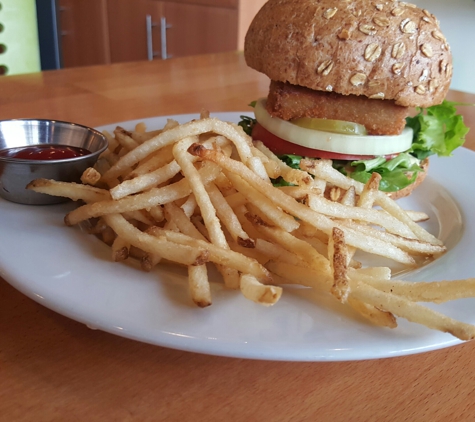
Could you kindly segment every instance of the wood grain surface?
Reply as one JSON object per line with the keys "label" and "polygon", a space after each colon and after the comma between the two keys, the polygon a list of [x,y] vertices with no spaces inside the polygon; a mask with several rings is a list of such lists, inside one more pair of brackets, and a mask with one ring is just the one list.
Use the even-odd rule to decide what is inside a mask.
{"label": "wood grain surface", "polygon": [[[475,403],[471,398],[475,383],[475,343],[468,343],[447,349],[411,356],[370,361],[317,363],[274,362],[223,358],[183,352],[144,344],[90,329],[37,304],[0,279],[0,421],[306,421],[467,421],[475,419]],[[203,108],[213,111],[245,110],[248,102],[267,93],[268,80],[245,66],[242,53],[228,53],[156,62],[145,62],[64,70],[0,78],[0,119],[27,117],[63,119],[94,126],[114,122],[167,114],[198,112]],[[451,92],[450,97],[463,102],[475,102],[475,95]],[[475,124],[475,110],[465,106],[462,110],[468,123]],[[475,138],[472,132],[467,143],[470,148],[475,148]]]}

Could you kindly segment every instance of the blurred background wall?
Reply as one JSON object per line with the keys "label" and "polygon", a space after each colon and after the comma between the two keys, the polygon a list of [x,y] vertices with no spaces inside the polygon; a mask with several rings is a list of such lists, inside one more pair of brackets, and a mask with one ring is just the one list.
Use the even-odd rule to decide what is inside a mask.
{"label": "blurred background wall", "polygon": [[419,7],[424,8],[436,15],[440,22],[441,29],[448,41],[452,49],[454,70],[451,88],[457,90],[473,93],[475,93],[475,0],[412,0],[411,2],[415,4]]}

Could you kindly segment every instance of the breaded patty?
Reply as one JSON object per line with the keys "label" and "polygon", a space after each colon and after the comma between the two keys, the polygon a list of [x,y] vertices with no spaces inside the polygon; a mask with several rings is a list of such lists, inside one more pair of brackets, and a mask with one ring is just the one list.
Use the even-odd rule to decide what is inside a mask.
{"label": "breaded patty", "polygon": [[345,96],[332,92],[317,91],[287,83],[271,81],[267,104],[267,110],[273,116],[286,120],[290,120],[302,117],[308,117],[323,118],[355,122],[365,126],[370,135],[396,135],[401,133],[406,124],[405,118],[409,115],[410,108],[397,105],[392,100],[369,99],[363,96],[349,95]]}

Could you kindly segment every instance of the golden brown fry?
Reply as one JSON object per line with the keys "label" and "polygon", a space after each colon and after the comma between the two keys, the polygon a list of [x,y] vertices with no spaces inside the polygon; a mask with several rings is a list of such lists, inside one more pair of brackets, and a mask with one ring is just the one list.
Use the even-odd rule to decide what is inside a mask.
{"label": "golden brown fry", "polygon": [[370,305],[362,301],[349,296],[347,302],[352,308],[362,316],[370,321],[375,325],[383,327],[392,328],[397,328],[397,322],[395,317],[392,313],[387,311],[383,311],[372,305]]}
{"label": "golden brown fry", "polygon": [[[347,177],[332,167],[330,160],[315,160],[303,159],[300,164],[302,168],[317,177],[326,180],[331,183],[344,189],[349,189],[352,185],[359,196],[363,190],[364,184]],[[429,233],[413,221],[395,201],[391,199],[383,192],[379,192],[375,201],[377,205],[379,205],[390,214],[397,218],[407,225],[410,230],[421,240],[441,246],[441,241]]]}
{"label": "golden brown fry", "polygon": [[379,191],[379,184],[381,179],[381,175],[375,172],[371,176],[367,183],[365,184],[357,202],[357,206],[363,208],[369,209],[372,208],[378,191]]}
{"label": "golden brown fry", "polygon": [[[205,160],[209,160],[217,164],[229,172],[237,174],[262,194],[266,196],[282,209],[329,235],[333,227],[339,225],[323,215],[316,212],[276,189],[271,188],[242,163],[228,158],[219,152],[205,149],[200,144],[193,144],[189,149],[191,154],[199,156]],[[372,237],[359,234],[352,230],[345,227],[339,227],[344,231],[347,244],[377,255],[385,256],[402,263],[409,265],[414,265],[414,261],[412,257],[405,252],[398,248]]]}
{"label": "golden brown fry", "polygon": [[262,219],[255,215],[248,213],[246,216],[253,224],[259,232],[262,232],[265,236],[289,251],[296,254],[313,267],[321,269],[324,271],[329,271],[328,260],[317,252],[310,244],[298,238],[278,227],[271,227],[262,221]]}
{"label": "golden brown fry", "polygon": [[282,288],[277,286],[265,285],[261,283],[253,276],[248,274],[241,275],[240,284],[241,291],[245,297],[255,302],[265,306],[271,306],[275,304],[280,298],[282,293]]}
{"label": "golden brown fry", "polygon": [[158,255],[170,261],[173,261],[185,265],[200,265],[208,260],[208,254],[207,249],[197,245],[193,246],[182,244],[178,244],[172,241],[167,240],[164,236],[156,237],[141,231],[125,220],[125,218],[118,214],[111,214],[103,217],[106,222],[114,231],[117,235],[123,238],[123,240],[147,252]]}
{"label": "golden brown fry", "polygon": [[39,193],[43,193],[55,196],[66,197],[71,199],[74,201],[82,200],[88,203],[92,203],[109,199],[110,195],[107,190],[85,185],[58,181],[46,179],[36,179],[29,183],[26,188]]}
{"label": "golden brown fry", "polygon": [[191,237],[180,233],[161,229],[157,227],[153,227],[146,231],[155,236],[164,237],[169,241],[178,244],[207,250],[210,261],[223,266],[232,268],[243,273],[252,274],[265,284],[271,283],[272,279],[268,270],[267,270],[256,261],[233,251]]}
{"label": "golden brown fry", "polygon": [[121,127],[117,127],[114,131],[114,133],[115,137],[121,146],[127,150],[130,151],[134,149],[139,145],[131,136],[131,132],[127,131]]}
{"label": "golden brown fry", "polygon": [[167,221],[175,223],[175,224],[180,232],[187,235],[200,240],[207,241],[207,238],[201,234],[201,232],[194,225],[189,218],[180,207],[173,203],[169,203],[164,206],[164,208]]}
{"label": "golden brown fry", "polygon": [[[255,206],[274,224],[289,232],[296,230],[300,226],[293,216],[285,213],[275,205],[272,201],[265,197],[239,176],[239,175],[229,172],[227,175],[228,179],[231,180],[236,189],[244,196],[247,201]],[[274,189],[271,186],[270,189]]]}
{"label": "golden brown fry", "polygon": [[159,264],[161,260],[161,256],[154,254],[150,253],[146,253],[141,259],[141,267],[143,271],[150,272],[155,266]]}
{"label": "golden brown fry", "polygon": [[101,178],[101,175],[96,169],[92,168],[87,168],[83,173],[80,180],[84,184],[93,186],[97,184]]}
{"label": "golden brown fry", "polygon": [[420,282],[396,280],[386,280],[374,277],[365,280],[366,283],[384,292],[402,296],[409,300],[416,302],[428,302],[441,303],[454,300],[471,297],[475,297],[475,279],[473,278],[459,280],[424,282]]}
{"label": "golden brown fry", "polygon": [[130,243],[126,242],[125,240],[118,236],[117,236],[113,242],[111,246],[112,252],[112,260],[116,262],[118,262],[123,261],[127,259],[129,255]]}
{"label": "golden brown fry", "polygon": [[211,132],[226,137],[234,143],[243,162],[247,163],[248,159],[253,156],[251,150],[251,141],[238,126],[227,124],[214,118],[209,118],[190,122],[163,132],[140,145],[126,155],[118,162],[103,176],[104,180],[110,180],[118,177],[137,163],[152,153],[179,140],[205,133]]}
{"label": "golden brown fry", "polygon": [[376,289],[362,282],[351,282],[351,296],[374,306],[392,313],[397,316],[407,319],[408,321],[415,322],[440,331],[449,333],[462,340],[471,340],[475,338],[475,326],[461,322],[440,313],[399,296],[390,293],[386,293]]}
{"label": "golden brown fry", "polygon": [[177,162],[174,160],[158,169],[140,176],[124,181],[110,190],[110,193],[114,201],[130,195],[147,190],[163,183],[171,179],[179,173],[181,169]]}
{"label": "golden brown fry", "polygon": [[328,250],[329,259],[334,281],[330,291],[340,302],[345,303],[347,300],[349,292],[349,286],[347,272],[348,271],[347,264],[348,259],[347,254],[347,250],[344,237],[344,232],[337,228],[335,226],[329,239]]}
{"label": "golden brown fry", "polygon": [[[74,210],[65,216],[65,221],[67,225],[74,225],[84,220],[108,214],[122,213],[152,207],[174,201],[187,196],[192,192],[187,179],[183,179],[178,182],[159,188],[154,188],[144,193],[120,199],[116,201],[112,200],[106,200],[99,202],[85,205]],[[204,167],[199,171],[205,181],[211,181],[219,173],[219,169],[211,167]]]}
{"label": "golden brown fry", "polygon": [[174,159],[172,151],[173,145],[167,145],[166,147],[162,148],[151,155],[142,160],[134,170],[129,174],[129,178],[132,178],[146,174],[156,170],[168,164]]}
{"label": "golden brown fry", "polygon": [[194,303],[198,306],[202,308],[209,306],[212,304],[211,294],[206,265],[201,265],[197,266],[188,266],[188,272],[189,286],[191,297]]}
{"label": "golden brown fry", "polygon": [[359,220],[368,223],[378,225],[386,229],[388,232],[409,238],[413,238],[415,237],[413,233],[407,226],[397,219],[390,215],[375,209],[369,209],[357,207],[346,206],[340,203],[328,200],[321,196],[313,195],[309,195],[308,200],[308,204],[310,208],[320,213],[334,218]]}
{"label": "golden brown fry", "polygon": [[205,186],[211,201],[221,222],[227,229],[236,243],[247,248],[254,248],[255,243],[243,229],[235,213],[217,187],[212,182]]}
{"label": "golden brown fry", "polygon": [[[28,189],[87,202],[64,218],[68,225],[80,223],[88,232],[96,234],[112,247],[112,259],[117,262],[132,256],[140,260],[142,269],[149,271],[162,260],[187,266],[190,294],[194,303],[203,308],[212,304],[206,262],[213,262],[221,273],[227,287],[239,289],[246,298],[267,306],[275,304],[282,294],[282,287],[271,286],[273,273],[277,284],[290,283],[309,287],[324,294],[331,294],[376,325],[395,328],[396,315],[450,333],[462,339],[475,338],[475,327],[452,319],[419,305],[417,301],[437,302],[475,296],[475,279],[419,283],[391,280],[391,270],[386,267],[363,267],[351,258],[356,248],[414,266],[413,256],[422,255],[430,259],[445,251],[442,243],[416,223],[429,217],[424,213],[404,210],[378,189],[380,176],[375,173],[365,185],[348,178],[332,168],[329,160],[301,160],[299,170],[293,169],[281,161],[260,142],[253,144],[238,126],[209,118],[209,112],[202,111],[201,119],[182,125],[170,119],[163,129],[147,132],[144,124],[138,124],[133,133],[117,127],[114,138],[108,133],[109,146],[94,167],[83,174],[81,185],[43,180],[32,182]],[[273,188],[269,179],[280,177],[296,186]],[[108,186],[109,190],[86,185]]]}
{"label": "golden brown fry", "polygon": [[272,161],[278,165],[280,170],[280,173],[283,179],[289,183],[305,187],[310,187],[315,189],[322,193],[325,191],[325,182],[322,180],[315,179],[317,180],[312,179],[307,172],[300,170],[292,168],[286,164],[281,160],[273,153],[260,141],[254,142],[254,146]]}

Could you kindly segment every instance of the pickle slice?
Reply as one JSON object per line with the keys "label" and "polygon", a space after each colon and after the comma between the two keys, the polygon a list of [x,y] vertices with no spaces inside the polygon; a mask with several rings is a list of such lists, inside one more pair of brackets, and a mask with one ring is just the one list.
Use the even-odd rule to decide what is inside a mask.
{"label": "pickle slice", "polygon": [[367,135],[367,131],[364,125],[352,122],[337,120],[328,119],[310,118],[305,117],[292,120],[291,123],[304,128],[323,131],[335,133],[339,133],[349,135],[358,135],[363,136]]}

